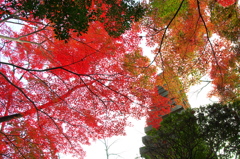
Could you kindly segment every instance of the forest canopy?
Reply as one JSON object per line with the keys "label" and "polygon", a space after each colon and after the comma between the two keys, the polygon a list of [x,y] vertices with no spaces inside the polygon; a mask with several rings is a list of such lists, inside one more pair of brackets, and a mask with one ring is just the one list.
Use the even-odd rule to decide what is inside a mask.
{"label": "forest canopy", "polygon": [[[186,108],[190,107],[187,101],[186,93],[192,86],[202,82],[213,86],[209,96],[216,96],[224,104],[240,99],[240,87],[239,83],[240,71],[239,6],[238,1],[222,0],[217,1],[211,0],[150,0],[149,3],[130,0],[66,0],[62,1],[54,0],[0,0],[0,154],[1,158],[58,158],[58,153],[70,154],[84,159],[85,153],[81,145],[90,143],[90,141],[118,135],[125,135],[125,127],[130,125],[129,118],[139,119],[146,116],[153,121],[153,125],[158,127],[161,120],[158,116],[168,113],[172,107],[179,103]],[[139,46],[146,39],[146,45],[153,48],[152,54],[154,58],[150,60]],[[158,92],[160,87],[167,91],[168,96],[162,97]],[[163,73],[159,76],[159,70]],[[203,77],[209,78],[203,81]],[[220,110],[221,106],[216,105]]]}
{"label": "forest canopy", "polygon": [[66,0],[62,1],[56,0],[45,0],[41,1],[37,0],[19,0],[2,0],[0,8],[0,17],[2,20],[13,19],[30,20],[34,20],[31,22],[37,22],[42,23],[43,21],[45,25],[50,26],[54,28],[55,38],[62,40],[68,40],[71,35],[71,31],[76,32],[80,35],[87,32],[89,27],[90,23],[96,21],[103,23],[104,27],[111,36],[118,37],[131,27],[131,23],[134,21],[138,21],[143,16],[145,12],[145,8],[138,2],[131,0],[100,0],[96,1],[92,0]]}

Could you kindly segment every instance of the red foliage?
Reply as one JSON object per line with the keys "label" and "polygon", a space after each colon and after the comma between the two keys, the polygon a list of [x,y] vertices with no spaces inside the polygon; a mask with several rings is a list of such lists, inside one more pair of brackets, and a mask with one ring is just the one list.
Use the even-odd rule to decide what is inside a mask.
{"label": "red foliage", "polygon": [[215,44],[220,47],[215,47],[215,58],[212,58],[210,74],[211,80],[212,78],[213,89],[209,94],[209,96],[217,96],[222,101],[228,101],[237,98],[237,94],[239,94],[238,83],[239,85],[239,72],[237,68],[238,66],[239,60],[239,56],[235,53],[231,47],[231,42],[224,40],[217,39],[219,40],[215,40]]}
{"label": "red foliage", "polygon": [[[125,54],[134,50],[138,41],[133,41],[128,37],[113,38],[109,36],[103,28],[102,24],[95,22],[90,25],[88,33],[78,37],[73,35],[67,44],[61,41],[54,39],[54,35],[51,28],[46,28],[34,34],[30,34],[36,30],[30,24],[23,27],[20,33],[16,33],[10,29],[8,30],[0,30],[0,32],[13,38],[17,38],[23,36],[19,39],[25,42],[16,42],[2,39],[1,42],[5,45],[1,49],[2,58],[0,70],[0,103],[1,101],[0,112],[1,129],[0,134],[0,153],[2,157],[11,158],[57,158],[56,152],[70,153],[81,158],[85,155],[81,147],[82,144],[89,144],[90,139],[95,140],[104,137],[109,137],[115,135],[124,135],[124,127],[128,124],[127,120],[129,116],[138,118],[145,115],[146,109],[150,104],[149,95],[152,90],[149,88],[141,88],[135,84],[142,80],[142,74],[140,71],[138,76],[132,76],[128,71],[123,68],[123,59]],[[12,119],[10,115],[17,115],[18,117]],[[131,88],[134,84],[134,92]],[[3,121],[7,117],[11,119]]]}
{"label": "red foliage", "polygon": [[147,125],[151,125],[152,127],[157,128],[160,126],[160,123],[162,120],[161,116],[170,113],[171,109],[170,101],[169,99],[158,94],[156,90],[155,93],[152,97],[152,104],[148,112]]}
{"label": "red foliage", "polygon": [[[201,82],[202,77],[211,77],[209,81],[213,86],[213,90],[210,95],[218,96],[222,102],[239,98],[239,68],[239,42],[237,42],[239,31],[239,9],[233,5],[237,0],[223,0],[211,1],[207,0],[195,1],[196,0],[181,1],[177,2],[184,2],[180,9],[172,12],[167,6],[168,1],[170,5],[172,1],[158,0],[152,0],[152,10],[150,15],[143,20],[142,24],[147,34],[145,37],[149,46],[153,46],[157,48],[153,51],[155,58],[156,65],[162,70],[171,75],[169,79],[164,79],[167,87],[172,89],[168,89],[175,94],[182,94],[184,98],[177,98],[181,102],[186,101],[183,92],[188,91],[190,87]],[[187,6],[183,6],[185,2]],[[220,4],[223,6],[228,8],[221,7]],[[233,7],[227,7],[231,5]],[[166,4],[166,9],[164,8]]]}
{"label": "red foliage", "polygon": [[227,7],[236,3],[236,0],[217,0],[218,3],[224,7]]}

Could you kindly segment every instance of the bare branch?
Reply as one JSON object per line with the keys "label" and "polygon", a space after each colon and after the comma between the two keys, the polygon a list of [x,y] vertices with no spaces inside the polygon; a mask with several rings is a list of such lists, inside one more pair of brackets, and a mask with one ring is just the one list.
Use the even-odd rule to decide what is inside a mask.
{"label": "bare branch", "polygon": [[0,35],[0,38],[3,39],[14,41],[21,43],[28,43],[37,45],[41,45],[41,43],[32,42],[30,41],[22,40],[19,38],[14,38],[2,35]]}

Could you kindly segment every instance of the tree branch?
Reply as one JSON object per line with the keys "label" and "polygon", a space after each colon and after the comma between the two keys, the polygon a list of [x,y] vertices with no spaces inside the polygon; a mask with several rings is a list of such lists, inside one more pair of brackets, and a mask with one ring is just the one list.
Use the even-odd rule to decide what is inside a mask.
{"label": "tree branch", "polygon": [[76,90],[81,87],[83,87],[87,85],[89,85],[97,81],[90,81],[92,82],[81,84],[83,85],[78,85],[74,87],[66,93],[63,95],[59,97],[55,100],[53,101],[49,101],[49,102],[37,107],[36,105],[36,107],[21,113],[17,113],[15,114],[2,117],[0,117],[0,123],[2,122],[9,121],[14,119],[23,117],[27,115],[29,115],[36,112],[37,111],[41,110],[48,107],[61,101],[62,101],[68,97]]}
{"label": "tree branch", "polygon": [[21,43],[28,43],[37,45],[41,45],[41,43],[38,43],[24,40],[20,40],[20,38],[14,38],[2,35],[0,35],[0,38],[3,39],[14,41]]}

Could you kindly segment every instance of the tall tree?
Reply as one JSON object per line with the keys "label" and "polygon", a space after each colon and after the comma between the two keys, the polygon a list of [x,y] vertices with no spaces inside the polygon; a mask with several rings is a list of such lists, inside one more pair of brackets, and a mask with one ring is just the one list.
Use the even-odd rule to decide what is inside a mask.
{"label": "tall tree", "polygon": [[[238,75],[239,57],[239,30],[239,12],[235,3],[225,8],[215,1],[181,0],[171,0],[167,1],[161,0],[151,0],[149,5],[151,9],[142,21],[142,27],[147,33],[145,37],[149,46],[157,46],[154,52],[155,57],[153,62],[163,71],[171,68],[174,73],[180,80],[183,85],[184,91],[188,91],[189,87],[200,82],[203,76],[209,76],[214,87],[213,93],[209,95],[216,95],[223,101],[231,100],[234,98],[239,98],[239,88],[238,84],[239,79]],[[169,80],[165,80],[167,83]]]}
{"label": "tall tree", "polygon": [[[89,141],[114,135],[124,135],[124,127],[128,124],[127,117],[133,117],[138,118],[144,115],[151,102],[149,95],[152,91],[153,81],[149,78],[141,71],[134,75],[126,68],[127,54],[133,52],[136,48],[139,41],[130,37],[131,33],[126,31],[126,37],[122,36],[117,38],[109,36],[103,23],[97,21],[89,23],[88,32],[80,34],[72,32],[67,44],[54,38],[55,35],[54,28],[43,23],[48,20],[43,21],[34,19],[21,19],[20,23],[15,21],[12,22],[23,26],[20,31],[15,32],[12,28],[6,25],[8,19],[5,16],[1,24],[1,41],[0,80],[1,84],[0,89],[0,111],[1,115],[0,120],[0,154],[2,158],[57,158],[57,152],[68,153],[83,158],[85,154],[81,147],[82,144],[90,144]],[[139,65],[144,66],[144,71],[149,64],[142,55],[140,48],[137,55],[141,55],[139,59]],[[155,76],[154,67],[150,67],[148,76]],[[149,87],[142,87],[144,83]],[[141,86],[135,85],[142,82]],[[134,65],[132,60],[129,64]]]}
{"label": "tall tree", "polygon": [[205,107],[201,107],[197,109],[189,109],[179,114],[177,113],[168,115],[161,123],[161,126],[157,129],[153,129],[147,133],[148,137],[145,142],[145,149],[148,150],[148,153],[142,155],[147,159],[162,159],[191,158],[198,159],[204,158],[208,159],[225,158],[239,157],[239,146],[240,142],[239,135],[239,117],[239,107],[240,101],[236,101],[225,105],[221,104],[215,104],[209,105]]}

